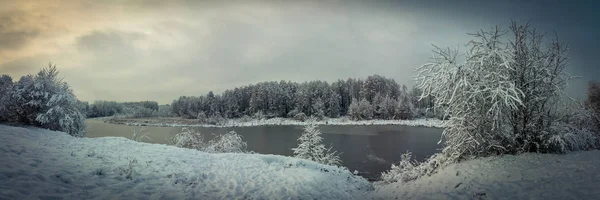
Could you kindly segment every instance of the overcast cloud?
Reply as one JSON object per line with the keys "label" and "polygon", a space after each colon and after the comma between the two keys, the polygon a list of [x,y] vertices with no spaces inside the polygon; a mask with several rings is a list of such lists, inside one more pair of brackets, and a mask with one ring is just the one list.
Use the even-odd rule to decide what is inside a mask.
{"label": "overcast cloud", "polygon": [[152,100],[167,103],[182,95],[200,95],[210,91],[221,92],[226,89],[262,81],[281,80],[303,81],[316,79],[331,81],[341,78],[362,77],[378,74],[393,78],[400,84],[413,85],[414,68],[426,62],[430,54],[431,44],[444,47],[463,47],[470,38],[466,33],[498,24],[507,26],[511,20],[528,21],[545,31],[556,31],[562,39],[569,41],[571,49],[571,73],[584,76],[568,88],[568,94],[577,98],[582,98],[588,80],[600,79],[597,54],[600,50],[596,9],[595,1],[574,1],[579,3],[560,1],[422,1],[195,1],[188,0],[174,1],[142,0],[120,1],[69,0],[65,1],[0,1],[0,73],[13,75],[14,80],[25,74],[34,73],[51,61],[56,63],[65,79],[72,87],[79,98],[86,101],[103,100],[129,101]]}

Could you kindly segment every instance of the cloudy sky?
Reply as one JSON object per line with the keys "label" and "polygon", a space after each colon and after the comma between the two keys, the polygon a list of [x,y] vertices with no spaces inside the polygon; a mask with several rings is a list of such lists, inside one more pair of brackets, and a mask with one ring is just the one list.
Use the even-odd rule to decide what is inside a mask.
{"label": "cloudy sky", "polygon": [[507,26],[511,19],[524,22],[528,20],[544,31],[556,31],[562,39],[569,41],[571,52],[570,73],[583,76],[568,88],[568,94],[577,98],[582,98],[588,80],[600,80],[600,68],[597,55],[600,50],[598,17],[598,4],[593,1],[560,1],[556,0],[518,1],[428,1],[346,1],[342,0],[300,1],[275,0],[271,1],[202,1],[184,0],[178,1],[144,0],[51,0],[29,1],[0,0],[0,74],[10,74],[16,80],[23,75],[36,72],[50,61],[56,64],[79,98],[86,101],[103,100],[131,101],[152,100],[167,103],[182,95],[201,95],[211,90],[218,92],[234,87],[262,81],[279,80],[305,81],[317,79],[331,81],[341,78],[360,77],[377,74],[393,78],[400,84],[413,85],[414,68],[426,62],[431,53],[431,44],[463,48],[470,38],[466,33],[489,28],[497,24]]}

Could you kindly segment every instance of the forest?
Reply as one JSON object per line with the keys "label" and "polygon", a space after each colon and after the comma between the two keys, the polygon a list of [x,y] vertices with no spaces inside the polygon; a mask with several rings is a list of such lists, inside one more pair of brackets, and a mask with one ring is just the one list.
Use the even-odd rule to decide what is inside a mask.
{"label": "forest", "polygon": [[182,96],[174,100],[171,104],[161,105],[154,101],[128,102],[104,101],[96,101],[91,104],[79,101],[78,105],[88,118],[112,116],[118,115],[137,118],[146,117],[180,117],[188,119],[198,119],[201,123],[215,124],[225,119],[248,117],[259,119],[279,117],[284,118],[291,118],[302,121],[312,117],[318,119],[347,116],[354,120],[381,119],[409,119],[425,117],[431,118],[435,117],[442,118],[443,113],[434,111],[434,99],[430,96],[421,97],[422,91],[414,87],[410,90],[404,85],[398,84],[395,80],[378,75],[373,75],[363,79],[349,78],[345,80],[338,80],[330,84],[325,81],[309,81],[300,83],[288,81],[279,81],[261,82],[226,90],[221,94],[216,94],[210,91],[205,95],[195,96]]}

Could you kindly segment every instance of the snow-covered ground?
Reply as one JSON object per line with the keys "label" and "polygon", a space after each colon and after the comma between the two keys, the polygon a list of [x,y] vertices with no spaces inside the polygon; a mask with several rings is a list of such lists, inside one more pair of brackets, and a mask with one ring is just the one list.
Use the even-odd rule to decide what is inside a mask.
{"label": "snow-covered ground", "polygon": [[430,177],[423,177],[413,182],[405,183],[394,183],[386,185],[376,185],[376,190],[373,194],[378,199],[519,199],[600,199],[600,151],[596,151],[574,152],[565,155],[545,154],[527,154],[515,156],[511,155],[478,159],[451,165]]}
{"label": "snow-covered ground", "polygon": [[355,121],[351,120],[347,117],[341,117],[339,118],[326,118],[322,120],[308,120],[304,122],[287,118],[275,118],[259,120],[257,119],[246,120],[238,119],[229,119],[222,125],[194,124],[165,123],[157,122],[134,122],[125,120],[121,123],[128,125],[135,126],[161,126],[180,127],[184,126],[189,127],[245,127],[258,126],[281,125],[300,125],[302,126],[310,124],[325,125],[401,125],[412,126],[435,127],[444,128],[444,121],[437,119],[426,119],[426,118],[410,120],[365,120]]}
{"label": "snow-covered ground", "polygon": [[537,154],[483,158],[450,165],[431,177],[423,177],[413,182],[385,184],[375,183],[374,187],[364,179],[353,175],[347,170],[283,156],[252,154],[212,154],[164,145],[141,143],[117,137],[91,138],[75,138],[63,133],[34,128],[23,128],[0,125],[0,199],[220,199],[511,199],[598,199],[600,195],[600,151],[574,152],[565,155]]}
{"label": "snow-covered ground", "polygon": [[121,138],[112,137],[96,138],[75,138],[63,133],[34,128],[23,128],[0,125],[0,199],[185,199],[365,199],[368,190],[373,188],[364,178],[354,176],[349,171],[335,167],[323,165],[314,162],[276,155],[244,154],[212,154],[165,145],[141,143]]}

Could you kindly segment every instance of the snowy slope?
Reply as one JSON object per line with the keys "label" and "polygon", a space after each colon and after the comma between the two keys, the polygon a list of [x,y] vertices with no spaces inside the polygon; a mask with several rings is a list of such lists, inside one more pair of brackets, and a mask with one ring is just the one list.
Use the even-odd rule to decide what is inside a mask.
{"label": "snowy slope", "polygon": [[364,199],[366,194],[372,187],[365,179],[353,176],[349,171],[308,161],[283,156],[251,154],[212,154],[164,145],[140,143],[122,138],[75,138],[61,132],[56,132],[35,128],[23,128],[0,125],[0,199],[168,199],[360,199]]}
{"label": "snowy slope", "polygon": [[381,199],[509,199],[600,199],[600,151],[573,152],[565,155],[543,154],[527,154],[516,156],[509,156],[485,158],[468,161],[462,163],[451,165],[431,177],[424,177],[414,182],[404,183],[395,183],[387,185],[376,185],[375,197]]}

